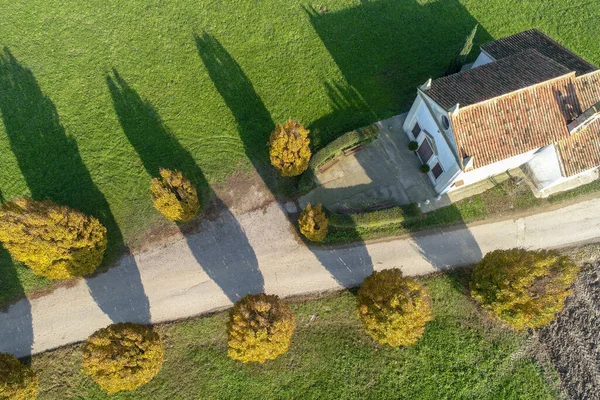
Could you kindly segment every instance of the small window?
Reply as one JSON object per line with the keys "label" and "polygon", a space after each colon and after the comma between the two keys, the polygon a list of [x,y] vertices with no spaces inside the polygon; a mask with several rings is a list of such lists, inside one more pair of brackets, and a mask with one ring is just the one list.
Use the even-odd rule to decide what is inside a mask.
{"label": "small window", "polygon": [[448,130],[450,126],[450,123],[448,117],[444,115],[443,117],[442,115],[442,124],[445,130]]}
{"label": "small window", "polygon": [[416,138],[420,135],[421,129],[421,128],[418,122],[416,122],[412,130],[413,137]]}
{"label": "small window", "polygon": [[444,172],[441,166],[438,161],[435,165],[431,170],[431,172],[434,178],[435,179],[437,180],[442,174]]}

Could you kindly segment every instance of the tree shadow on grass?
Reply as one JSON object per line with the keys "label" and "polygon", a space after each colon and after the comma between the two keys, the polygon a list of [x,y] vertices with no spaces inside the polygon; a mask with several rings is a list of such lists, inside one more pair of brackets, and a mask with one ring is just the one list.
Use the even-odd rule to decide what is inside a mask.
{"label": "tree shadow on grass", "polygon": [[[221,95],[235,117],[239,133],[245,147],[246,154],[254,164],[256,169],[272,192],[274,191],[274,181],[271,174],[276,170],[268,165],[268,150],[266,144],[274,126],[270,113],[255,90],[251,82],[239,64],[216,38],[204,32],[202,36],[194,35],[199,54],[216,89]],[[357,246],[350,250],[341,251],[334,249],[321,249],[309,247],[321,263],[342,286],[349,287],[355,286],[372,272],[372,262],[365,246]],[[289,222],[297,227],[296,219],[291,217]]]}
{"label": "tree shadow on grass", "polygon": [[204,205],[212,201],[220,213],[219,218],[214,221],[206,221],[202,232],[195,235],[186,235],[186,239],[191,252],[207,274],[222,290],[231,301],[235,302],[249,293],[260,293],[264,291],[264,280],[258,266],[257,258],[243,230],[233,215],[218,197],[213,196],[204,175],[191,154],[180,144],[175,136],[169,131],[152,105],[140,97],[137,93],[114,69],[112,75],[106,75],[107,84],[113,100],[114,107],[124,132],[128,139],[139,155],[143,165],[149,175],[158,178],[160,168],[164,168],[181,171],[196,187]]}
{"label": "tree shadow on grass", "polygon": [[195,42],[200,56],[215,87],[234,116],[239,134],[244,146],[245,153],[269,189],[275,194],[277,189],[277,174],[270,164],[267,144],[275,125],[270,114],[245,73],[237,62],[214,36],[203,32],[202,36],[194,35]]}
{"label": "tree shadow on grass", "polygon": [[[360,127],[367,126],[377,119],[375,114],[361,97],[355,88],[338,83],[332,82],[324,82],[325,90],[330,101],[331,112],[328,114],[312,122],[309,127],[311,134],[311,147],[316,148],[320,148],[337,138],[341,132],[348,132]],[[334,126],[336,130],[331,130]]]}
{"label": "tree shadow on grass", "polygon": [[[0,59],[0,108],[7,135],[13,152],[34,200],[50,199],[58,204],[72,207],[96,218],[107,228],[108,236],[107,262],[113,261],[121,252],[124,247],[122,235],[104,195],[95,185],[80,155],[76,141],[67,135],[60,122],[57,110],[50,98],[44,94],[32,72],[18,61],[6,47]],[[121,279],[118,286],[103,281],[102,277],[86,279],[92,296],[100,308],[115,322],[130,319],[150,321],[149,306],[136,265],[119,272]],[[129,309],[115,309],[114,304],[115,298],[126,295],[133,301],[135,308]]]}

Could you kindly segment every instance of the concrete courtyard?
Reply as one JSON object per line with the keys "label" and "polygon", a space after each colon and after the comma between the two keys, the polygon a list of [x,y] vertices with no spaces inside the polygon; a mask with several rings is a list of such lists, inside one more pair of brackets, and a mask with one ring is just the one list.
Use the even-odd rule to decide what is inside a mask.
{"label": "concrete courtyard", "polygon": [[377,123],[380,130],[379,138],[355,154],[341,157],[338,163],[323,173],[316,172],[315,180],[318,186],[298,201],[303,208],[309,202],[313,204],[320,203],[333,212],[353,211],[388,206],[434,202],[437,195],[428,176],[419,171],[421,163],[415,153],[408,150],[409,139],[402,129],[406,113]]}

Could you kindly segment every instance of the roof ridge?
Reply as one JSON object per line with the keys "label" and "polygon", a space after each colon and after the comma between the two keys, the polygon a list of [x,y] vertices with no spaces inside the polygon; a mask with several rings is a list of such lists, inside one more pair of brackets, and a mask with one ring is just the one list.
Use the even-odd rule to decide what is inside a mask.
{"label": "roof ridge", "polygon": [[487,69],[492,69],[500,63],[503,64],[513,60],[514,59],[519,58],[528,53],[534,53],[555,65],[566,70],[565,76],[569,72],[574,72],[574,71],[560,63],[544,55],[535,49],[530,48],[519,52],[514,54],[494,61],[490,63],[484,64],[477,67],[458,72],[454,74],[449,75],[434,79],[433,81],[441,82],[453,77],[462,76],[477,73],[472,71],[479,71]]}
{"label": "roof ridge", "polygon": [[[531,28],[531,29],[500,38],[486,43],[480,46],[480,49],[490,55],[497,60],[504,58],[498,51],[502,52],[511,51],[508,49],[519,47],[519,42],[521,45],[526,44],[533,46],[540,43],[540,39],[561,52],[563,56],[568,56],[572,61],[576,61],[576,65],[569,61],[564,65],[575,70],[580,74],[585,74],[585,70],[596,70],[599,68],[590,62],[577,54],[567,47],[537,28]],[[562,61],[568,61],[567,59]]]}

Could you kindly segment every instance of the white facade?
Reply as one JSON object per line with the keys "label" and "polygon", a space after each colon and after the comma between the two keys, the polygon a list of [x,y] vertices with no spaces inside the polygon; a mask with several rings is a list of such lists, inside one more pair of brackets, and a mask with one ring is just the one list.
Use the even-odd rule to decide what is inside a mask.
{"label": "white facade", "polygon": [[539,150],[529,162],[524,166],[524,170],[535,186],[541,197],[546,197],[554,193],[574,188],[578,186],[592,182],[600,177],[600,168],[594,168],[570,177],[564,177],[562,171],[560,159],[557,151],[555,145],[549,145]]}
{"label": "white facade", "polygon": [[517,168],[530,161],[538,150],[538,149],[525,153],[490,164],[483,167],[471,170],[472,171],[462,172],[457,176],[449,189],[449,191],[484,180],[496,175],[504,173],[512,169]]}
{"label": "white facade", "polygon": [[[403,128],[411,140],[416,141],[421,146],[424,140],[428,140],[433,150],[433,156],[428,160],[421,160],[422,162],[427,163],[432,171],[438,162],[444,172],[436,178],[431,170],[428,175],[437,193],[442,193],[452,182],[456,175],[460,170],[456,157],[450,147],[450,143],[455,147],[453,134],[450,127],[442,134],[443,126],[442,116],[448,118],[447,113],[433,102],[428,101],[427,97],[419,93],[405,121]],[[418,122],[420,128],[417,134],[413,134],[413,130]],[[435,113],[438,120],[432,116],[430,109]],[[449,135],[453,139],[447,140]],[[436,111],[432,107],[437,107]]]}
{"label": "white facade", "polygon": [[554,145],[549,145],[539,150],[532,158],[525,167],[527,174],[531,179],[539,191],[543,190],[558,183],[565,178],[563,177],[558,154]]}

